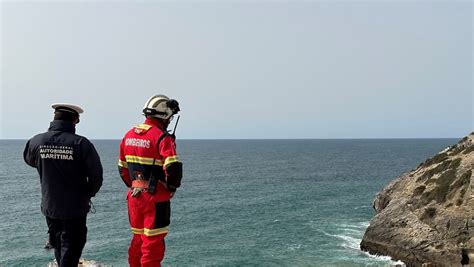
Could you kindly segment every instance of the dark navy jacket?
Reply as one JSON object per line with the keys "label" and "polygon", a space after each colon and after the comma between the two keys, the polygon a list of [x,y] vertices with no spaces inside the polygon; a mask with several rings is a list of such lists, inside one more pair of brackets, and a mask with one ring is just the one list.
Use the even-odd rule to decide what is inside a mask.
{"label": "dark navy jacket", "polygon": [[54,120],[50,125],[48,132],[36,135],[27,142],[24,152],[24,159],[27,164],[37,169],[40,177],[42,196],[41,209],[44,215],[56,219],[76,219],[86,216],[89,210],[89,201],[99,190],[102,184],[103,178],[103,171],[99,156],[92,143],[86,138],[75,134],[75,125],[71,122],[59,120]]}

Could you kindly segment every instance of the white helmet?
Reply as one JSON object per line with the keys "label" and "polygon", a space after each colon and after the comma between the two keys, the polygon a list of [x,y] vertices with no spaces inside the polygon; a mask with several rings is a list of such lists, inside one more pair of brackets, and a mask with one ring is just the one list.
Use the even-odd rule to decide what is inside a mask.
{"label": "white helmet", "polygon": [[179,107],[179,103],[174,99],[170,99],[164,95],[155,95],[150,98],[145,104],[143,109],[143,113],[145,116],[149,116],[162,119],[168,119],[172,116],[180,111]]}

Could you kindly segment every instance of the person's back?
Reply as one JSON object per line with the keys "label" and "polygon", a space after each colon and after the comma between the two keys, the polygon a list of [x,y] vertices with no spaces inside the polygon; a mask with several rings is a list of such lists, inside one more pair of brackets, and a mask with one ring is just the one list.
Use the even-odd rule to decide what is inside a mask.
{"label": "person's back", "polygon": [[130,267],[149,266],[160,267],[165,253],[165,243],[164,239],[168,232],[171,213],[170,200],[181,185],[182,173],[182,164],[177,156],[175,139],[174,135],[168,133],[167,128],[173,116],[180,111],[178,102],[163,95],[155,95],[148,100],[143,110],[143,114],[146,118],[145,122],[134,127],[126,133],[120,145],[120,152],[118,164],[121,177],[126,186],[130,188],[127,195],[129,221],[133,235],[129,249],[129,263]]}
{"label": "person's back", "polygon": [[92,143],[86,138],[75,134],[75,124],[79,122],[79,114],[77,110],[82,111],[79,107],[65,104],[61,104],[55,107],[55,118],[47,132],[35,136],[27,142],[24,152],[24,159],[27,164],[37,169],[40,177],[42,196],[41,209],[46,218],[50,236],[49,242],[55,249],[56,259],[61,266],[76,266],[86,241],[87,230],[86,223],[86,217],[89,210],[90,198],[96,195],[102,184],[102,168],[99,157]]}

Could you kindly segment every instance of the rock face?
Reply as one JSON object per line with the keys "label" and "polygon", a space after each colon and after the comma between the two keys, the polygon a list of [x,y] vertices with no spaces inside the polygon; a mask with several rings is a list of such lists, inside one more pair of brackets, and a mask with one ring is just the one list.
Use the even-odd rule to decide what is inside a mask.
{"label": "rock face", "polygon": [[[106,265],[95,262],[97,261],[81,259],[79,261],[78,267],[112,267],[107,265]],[[52,261],[53,262],[48,263],[47,267],[58,267],[56,260]]]}
{"label": "rock face", "polygon": [[[367,229],[360,245],[362,250],[367,251],[372,254],[387,255],[404,262],[409,266],[420,266],[424,263],[433,266],[461,266],[461,260],[466,261],[466,256],[462,257],[462,251],[472,251],[474,247],[474,196],[472,188],[474,184],[474,131],[458,143],[442,151],[433,157],[420,164],[416,169],[404,174],[397,178],[377,194],[373,204],[376,214]],[[474,266],[474,258],[470,257],[470,266]]]}

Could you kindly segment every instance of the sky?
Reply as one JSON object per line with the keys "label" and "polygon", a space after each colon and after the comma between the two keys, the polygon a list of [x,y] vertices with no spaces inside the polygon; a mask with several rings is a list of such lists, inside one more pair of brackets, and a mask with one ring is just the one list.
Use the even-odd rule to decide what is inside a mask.
{"label": "sky", "polygon": [[1,1],[0,6],[1,69],[0,84],[0,139],[25,139],[46,130],[53,116],[52,103],[63,102],[78,104],[85,109],[76,132],[91,139],[121,139],[127,130],[144,120],[141,111],[147,99],[154,94],[164,94],[179,101],[182,110],[177,135],[181,139],[378,138],[460,138],[474,130],[473,61],[473,20],[474,4],[470,1],[233,1],[216,2],[182,1],[177,2],[141,1],[79,1],[27,2]]}

